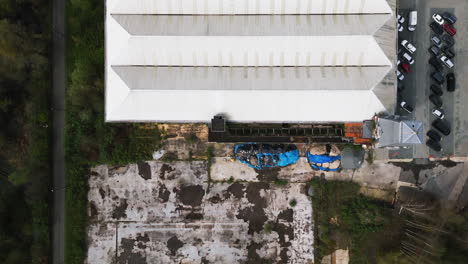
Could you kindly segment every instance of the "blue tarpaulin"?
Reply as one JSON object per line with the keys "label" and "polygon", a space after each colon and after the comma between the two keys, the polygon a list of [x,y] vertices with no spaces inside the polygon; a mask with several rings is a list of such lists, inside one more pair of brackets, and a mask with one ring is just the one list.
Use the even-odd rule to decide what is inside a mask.
{"label": "blue tarpaulin", "polygon": [[234,152],[236,159],[250,167],[260,170],[264,168],[279,167],[283,167],[292,164],[296,163],[299,157],[299,152],[295,145],[287,145],[277,144],[273,145],[267,144],[261,144],[250,143],[246,144],[239,144],[234,147]]}
{"label": "blue tarpaulin", "polygon": [[336,156],[320,155],[313,155],[309,153],[307,153],[307,159],[312,168],[316,170],[329,171],[339,171],[341,168],[332,169],[320,166],[317,164],[330,163],[336,160],[341,160],[341,156],[340,155]]}

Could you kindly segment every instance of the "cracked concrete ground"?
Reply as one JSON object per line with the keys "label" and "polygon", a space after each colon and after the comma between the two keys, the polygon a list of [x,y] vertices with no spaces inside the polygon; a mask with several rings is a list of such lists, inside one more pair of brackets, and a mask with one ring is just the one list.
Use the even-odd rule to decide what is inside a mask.
{"label": "cracked concrete ground", "polygon": [[313,223],[311,202],[306,193],[306,183],[293,183],[282,186],[273,185],[267,182],[245,182],[208,184],[207,165],[205,161],[180,161],[168,163],[153,161],[119,167],[99,166],[93,169],[89,180],[90,190],[88,195],[90,223],[88,234],[89,245],[87,263],[256,263],[313,263]]}

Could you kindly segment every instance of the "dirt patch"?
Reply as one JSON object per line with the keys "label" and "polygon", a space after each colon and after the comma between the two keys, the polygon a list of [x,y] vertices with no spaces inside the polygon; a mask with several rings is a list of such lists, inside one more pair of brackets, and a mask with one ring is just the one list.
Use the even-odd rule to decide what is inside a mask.
{"label": "dirt patch", "polygon": [[175,170],[174,168],[167,164],[163,164],[160,169],[159,176],[161,179],[165,179],[166,175],[171,172]]}
{"label": "dirt patch", "polygon": [[281,168],[277,167],[273,168],[265,168],[261,170],[255,170],[257,174],[257,179],[260,181],[272,182],[278,179],[279,171],[280,173]]}
{"label": "dirt patch", "polygon": [[106,194],[104,190],[101,188],[99,188],[99,193],[102,199],[106,198],[105,197],[105,193]]}
{"label": "dirt patch", "polygon": [[139,162],[137,163],[139,175],[144,179],[147,180],[151,179],[151,169],[149,164],[145,162]]}
{"label": "dirt patch", "polygon": [[255,205],[240,210],[236,217],[243,220],[249,224],[248,234],[258,233],[262,231],[264,224],[268,219],[265,213],[264,209],[267,205],[266,200],[260,196],[260,190],[270,188],[268,183],[257,182],[255,183],[249,183],[247,187],[247,197],[248,201]]}
{"label": "dirt patch", "polygon": [[144,234],[143,236],[140,234],[139,233],[136,239],[137,245],[137,247],[141,249],[145,249],[147,248],[146,243],[150,241],[148,234]]}
{"label": "dirt patch", "polygon": [[121,243],[121,248],[123,249],[122,251],[118,257],[118,263],[121,264],[125,264],[129,263],[136,264],[147,264],[146,259],[146,257],[141,255],[140,253],[137,253],[133,251],[135,244],[135,240],[133,239],[122,238]]}
{"label": "dirt patch", "polygon": [[252,264],[263,263],[263,259],[258,255],[257,250],[260,250],[262,246],[260,243],[257,243],[253,242],[247,246],[248,254],[247,258],[247,262],[248,264]]}
{"label": "dirt patch", "polygon": [[90,202],[89,204],[90,210],[90,219],[93,220],[97,217],[98,213],[97,207],[96,206],[94,202]]}
{"label": "dirt patch", "polygon": [[112,217],[115,219],[125,218],[127,217],[126,212],[126,210],[128,206],[127,201],[126,199],[120,199],[119,205],[114,209],[112,213]]}
{"label": "dirt patch", "polygon": [[285,209],[287,210],[282,210],[278,216],[278,220],[283,220],[288,222],[292,222],[293,220],[293,210],[291,209]]}
{"label": "dirt patch", "polygon": [[210,198],[209,201],[210,203],[217,204],[223,201],[219,195],[217,193],[216,195]]}
{"label": "dirt patch", "polygon": [[261,208],[266,208],[267,204],[266,200],[262,197],[260,195],[260,190],[263,189],[269,189],[270,187],[269,183],[261,182],[253,182],[248,184],[246,192],[248,201]]}
{"label": "dirt patch", "polygon": [[177,236],[172,236],[167,242],[167,247],[170,251],[173,256],[175,256],[178,249],[182,247],[184,245],[183,242],[178,239]]}
{"label": "dirt patch", "polygon": [[202,202],[202,199],[205,194],[205,192],[202,186],[200,185],[193,185],[189,186],[186,186],[177,191],[177,196],[180,201],[185,205],[189,205],[194,207],[196,206],[200,206]]}
{"label": "dirt patch", "polygon": [[199,220],[203,219],[203,214],[192,211],[192,212],[189,213],[186,217],[187,220]]}
{"label": "dirt patch", "polygon": [[160,198],[162,202],[167,202],[169,198],[170,194],[170,192],[163,183],[159,187],[158,196],[159,200]]}
{"label": "dirt patch", "polygon": [[227,192],[228,196],[226,197],[229,198],[231,194],[234,195],[235,198],[239,199],[243,197],[244,195],[244,190],[245,186],[243,184],[239,183],[235,183],[233,184],[232,184],[228,187]]}

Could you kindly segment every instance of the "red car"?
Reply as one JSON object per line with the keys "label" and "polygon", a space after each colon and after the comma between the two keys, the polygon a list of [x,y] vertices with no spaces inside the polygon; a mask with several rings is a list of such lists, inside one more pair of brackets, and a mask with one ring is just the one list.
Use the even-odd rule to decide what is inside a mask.
{"label": "red car", "polygon": [[457,33],[456,32],[455,28],[450,25],[446,23],[446,24],[443,25],[443,29],[451,36],[453,36]]}
{"label": "red car", "polygon": [[411,71],[410,66],[405,63],[401,63],[400,66],[402,70],[408,73],[412,72]]}

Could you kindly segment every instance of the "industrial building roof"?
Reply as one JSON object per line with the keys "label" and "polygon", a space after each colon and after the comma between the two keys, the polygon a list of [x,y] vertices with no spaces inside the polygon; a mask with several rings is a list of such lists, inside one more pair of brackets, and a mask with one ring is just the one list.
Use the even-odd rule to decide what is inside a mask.
{"label": "industrial building roof", "polygon": [[309,0],[267,0],[245,1],[223,0],[139,0],[107,0],[106,21],[106,121],[137,121],[208,122],[213,116],[221,114],[233,121],[279,122],[360,121],[371,118],[375,113],[386,111],[392,107],[395,89],[381,85],[383,79],[390,79],[392,63],[374,35],[385,25],[391,24],[387,34],[394,38],[394,20],[391,9],[385,0],[349,0],[345,1]]}

